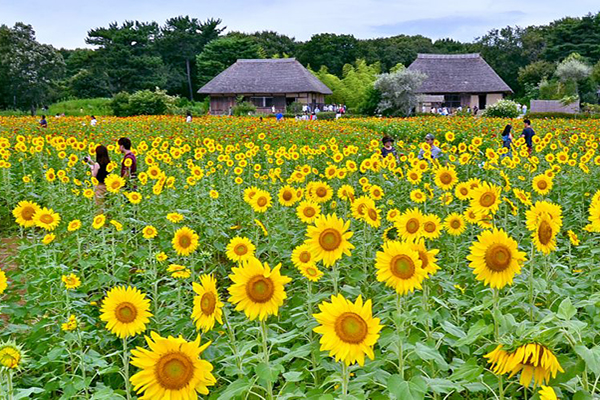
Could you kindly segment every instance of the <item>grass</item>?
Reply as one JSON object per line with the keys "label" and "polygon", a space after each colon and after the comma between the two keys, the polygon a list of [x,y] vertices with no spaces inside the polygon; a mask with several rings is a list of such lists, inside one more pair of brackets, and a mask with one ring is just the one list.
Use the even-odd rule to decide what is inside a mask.
{"label": "grass", "polygon": [[[91,99],[82,99],[66,100],[50,105],[48,110],[42,110],[40,107],[37,111],[37,115],[43,115],[50,116],[63,113],[67,116],[79,116],[92,115],[99,116],[112,115],[112,111],[109,105],[111,100],[110,98],[93,98]],[[13,110],[0,110],[0,116],[25,116],[29,115],[29,111]]]}

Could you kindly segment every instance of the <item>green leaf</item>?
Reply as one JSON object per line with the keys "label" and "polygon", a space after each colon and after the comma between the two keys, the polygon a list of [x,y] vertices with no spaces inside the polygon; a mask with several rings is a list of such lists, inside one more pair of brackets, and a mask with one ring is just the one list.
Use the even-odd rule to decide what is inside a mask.
{"label": "green leaf", "polygon": [[425,345],[419,342],[415,346],[415,350],[414,350],[418,357],[425,361],[434,361],[441,369],[446,370],[449,368],[447,363],[437,349],[432,348]]}
{"label": "green leaf", "polygon": [[37,387],[29,387],[31,388],[23,389],[15,389],[14,394],[14,398],[15,400],[28,398],[33,394],[43,393],[44,389]]}
{"label": "green leaf", "polygon": [[255,368],[256,373],[259,378],[269,382],[275,382],[280,371],[277,369],[273,368],[268,364],[264,362],[260,362],[262,363],[257,364]]}
{"label": "green leaf", "polygon": [[228,400],[234,398],[239,395],[251,389],[252,383],[246,378],[241,378],[228,385],[226,390],[219,395],[218,400]]}
{"label": "green leaf", "polygon": [[574,347],[574,351],[583,359],[589,369],[596,375],[600,375],[600,346],[596,346],[589,350],[586,346],[580,345]]}
{"label": "green leaf", "polygon": [[576,314],[577,310],[573,305],[570,299],[570,298],[567,297],[560,303],[557,314],[558,317],[564,320],[569,320]]}
{"label": "green leaf", "polygon": [[453,381],[459,381],[476,382],[483,371],[483,367],[479,366],[475,358],[471,358],[466,362],[456,368],[450,378]]}
{"label": "green leaf", "polygon": [[390,376],[387,382],[388,391],[399,400],[420,400],[424,399],[425,390],[417,384],[403,380],[399,375],[395,374]]}
{"label": "green leaf", "polygon": [[492,324],[487,324],[482,318],[469,328],[467,335],[465,338],[459,340],[456,345],[459,346],[467,345],[471,344],[483,336],[490,334],[494,329]]}
{"label": "green leaf", "polygon": [[303,372],[297,371],[291,371],[284,373],[283,376],[287,382],[298,382],[302,380]]}
{"label": "green leaf", "polygon": [[460,339],[466,337],[466,335],[464,331],[455,325],[446,320],[444,320],[440,325],[446,332]]}
{"label": "green leaf", "polygon": [[425,378],[427,382],[430,389],[436,393],[441,394],[449,393],[453,391],[459,391],[463,389],[459,384],[455,383],[448,379],[437,378],[431,379],[429,378]]}

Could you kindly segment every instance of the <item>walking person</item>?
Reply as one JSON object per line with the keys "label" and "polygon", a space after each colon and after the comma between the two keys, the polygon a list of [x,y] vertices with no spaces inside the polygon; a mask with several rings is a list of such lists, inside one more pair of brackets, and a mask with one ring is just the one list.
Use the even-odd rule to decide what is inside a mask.
{"label": "walking person", "polygon": [[512,158],[511,146],[513,137],[512,136],[511,129],[512,131],[512,125],[508,124],[507,124],[504,129],[502,133],[502,135],[503,147],[508,149],[507,153],[502,156],[502,157],[506,157],[507,156],[511,158]]}
{"label": "walking person", "polygon": [[87,155],[84,159],[91,169],[91,174],[97,180],[97,184],[94,188],[94,196],[95,202],[101,213],[102,210],[106,193],[105,179],[108,174],[107,167],[110,161],[108,150],[106,146],[100,145],[96,147],[96,162],[92,162],[91,158]]}
{"label": "walking person", "polygon": [[524,119],[524,128],[521,135],[524,138],[528,148],[528,152],[530,156],[532,153],[533,143],[533,139],[532,139],[535,134],[535,132],[531,126],[531,121],[528,119]]}

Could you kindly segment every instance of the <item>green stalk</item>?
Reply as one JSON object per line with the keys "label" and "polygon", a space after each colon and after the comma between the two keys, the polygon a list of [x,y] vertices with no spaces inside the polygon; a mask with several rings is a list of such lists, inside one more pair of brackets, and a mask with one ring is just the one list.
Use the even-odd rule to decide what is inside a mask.
{"label": "green stalk", "polygon": [[130,391],[129,372],[129,356],[127,342],[127,338],[123,338],[123,353],[122,357],[124,366],[124,374],[125,386],[126,396],[127,400],[131,399]]}
{"label": "green stalk", "polygon": [[[264,361],[266,364],[270,373],[269,356],[269,352],[267,340],[268,333],[268,329],[266,325],[265,320],[261,319],[260,324],[262,340],[263,353]],[[270,377],[267,380],[267,395],[269,400],[273,400],[273,392],[272,383]]]}
{"label": "green stalk", "polygon": [[342,367],[342,398],[346,399],[348,394],[349,378],[349,374],[348,367],[344,361],[343,360],[341,361]]}

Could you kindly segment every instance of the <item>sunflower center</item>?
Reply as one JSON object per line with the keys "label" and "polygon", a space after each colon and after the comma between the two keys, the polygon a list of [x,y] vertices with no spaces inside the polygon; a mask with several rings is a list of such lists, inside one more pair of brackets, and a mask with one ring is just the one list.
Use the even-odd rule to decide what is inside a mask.
{"label": "sunflower center", "polygon": [[321,247],[327,251],[332,251],[338,248],[342,241],[342,237],[340,233],[336,230],[331,228],[327,228],[321,233],[319,237],[319,243]]}
{"label": "sunflower center", "polygon": [[35,212],[35,210],[31,207],[27,207],[23,209],[21,214],[23,219],[27,221],[30,221],[32,218]]}
{"label": "sunflower center", "polygon": [[274,286],[272,280],[261,275],[256,275],[247,282],[246,287],[246,294],[253,302],[258,303],[264,303],[270,300],[274,293]]}
{"label": "sunflower center", "polygon": [[247,246],[244,244],[237,244],[234,249],[234,253],[239,256],[243,256],[243,255],[247,254],[248,250]]}
{"label": "sunflower center", "polygon": [[115,312],[115,316],[120,322],[125,323],[131,323],[136,319],[137,315],[137,309],[132,303],[128,302],[122,302],[116,307]]}
{"label": "sunflower center", "polygon": [[436,225],[434,222],[428,221],[424,224],[424,230],[428,233],[432,233],[436,231]]}
{"label": "sunflower center", "polygon": [[457,219],[455,219],[450,222],[450,226],[454,229],[459,229],[461,226],[461,222]]}
{"label": "sunflower center", "polygon": [[303,263],[307,263],[310,261],[311,257],[311,256],[310,252],[306,251],[302,251],[299,256],[299,260]]}
{"label": "sunflower center", "polygon": [[327,189],[323,187],[318,187],[316,191],[316,195],[319,197],[325,197],[327,194]]}
{"label": "sunflower center", "polygon": [[357,209],[357,213],[362,216],[363,214],[364,216],[364,210],[366,206],[365,204],[360,204]]}
{"label": "sunflower center", "polygon": [[540,242],[544,245],[547,245],[551,240],[553,236],[553,230],[550,224],[546,221],[542,221],[538,229],[538,238]]}
{"label": "sunflower center", "polygon": [[544,190],[548,187],[548,183],[545,180],[541,180],[537,182],[537,185],[539,189]]}
{"label": "sunflower center", "polygon": [[187,386],[194,376],[194,366],[192,360],[184,353],[177,351],[176,352],[165,354],[159,360],[156,366],[155,375],[161,386],[162,387],[169,390],[179,390]]}
{"label": "sunflower center", "polygon": [[310,268],[306,268],[305,273],[306,271],[306,274],[313,277],[318,275],[316,268],[312,267],[308,267]]}
{"label": "sunflower center", "polygon": [[49,214],[43,214],[40,218],[41,221],[46,224],[51,224],[54,220],[54,218]]}
{"label": "sunflower center", "polygon": [[290,201],[292,198],[292,193],[288,192],[290,191],[285,191],[282,196],[282,198],[286,201]]}
{"label": "sunflower center", "polygon": [[487,268],[488,268],[495,272],[501,272],[507,269],[510,264],[512,259],[512,255],[510,249],[506,245],[497,243],[490,246],[487,250],[485,254],[485,260]]}
{"label": "sunflower center", "polygon": [[464,196],[468,195],[469,192],[468,189],[463,187],[463,188],[460,189],[460,193]]}
{"label": "sunflower center", "polygon": [[186,235],[183,235],[179,237],[179,244],[182,248],[186,248],[190,246],[191,244],[191,240],[190,236]]}
{"label": "sunflower center", "polygon": [[266,197],[262,196],[257,199],[257,205],[261,207],[262,207],[266,206],[267,202],[267,201]]}
{"label": "sunflower center", "polygon": [[378,220],[377,219],[377,212],[373,209],[368,209],[368,211],[367,213],[370,219],[374,221]]}
{"label": "sunflower center", "polygon": [[313,217],[316,213],[316,211],[315,209],[311,207],[308,207],[304,209],[304,215],[309,218]]}
{"label": "sunflower center", "polygon": [[406,228],[407,232],[411,234],[415,234],[419,230],[420,226],[420,223],[418,219],[416,218],[410,218],[406,223]]}
{"label": "sunflower center", "polygon": [[216,304],[216,300],[215,295],[211,292],[205,292],[202,297],[200,302],[200,306],[203,313],[203,314],[208,315],[212,315],[215,309]]}
{"label": "sunflower center", "polygon": [[361,343],[367,336],[368,332],[368,328],[367,324],[361,316],[353,312],[345,312],[338,317],[335,322],[335,331],[338,337],[343,341],[347,343],[356,344]]}
{"label": "sunflower center", "polygon": [[404,280],[409,279],[413,276],[415,271],[415,267],[414,263],[410,257],[404,254],[394,256],[390,264],[390,269],[393,275],[399,278]]}
{"label": "sunflower center", "polygon": [[490,192],[486,192],[480,197],[480,201],[481,206],[486,207],[490,207],[494,204],[496,200],[496,196],[495,194]]}
{"label": "sunflower center", "polygon": [[445,185],[447,185],[451,183],[452,181],[452,177],[449,173],[445,172],[440,175],[440,181]]}

